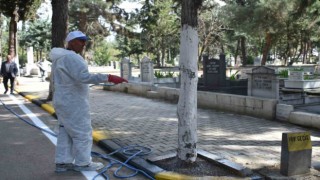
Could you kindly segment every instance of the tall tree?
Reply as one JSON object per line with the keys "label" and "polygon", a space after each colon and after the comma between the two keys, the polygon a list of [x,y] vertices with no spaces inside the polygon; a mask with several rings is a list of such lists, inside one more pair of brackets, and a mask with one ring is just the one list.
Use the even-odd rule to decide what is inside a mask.
{"label": "tall tree", "polygon": [[64,47],[64,42],[68,28],[68,7],[69,1],[67,0],[52,0],[52,30],[51,28],[52,34],[52,48],[55,47]]}
{"label": "tall tree", "polygon": [[4,14],[5,16],[10,17],[9,34],[9,38],[8,47],[9,45],[8,54],[10,54],[16,56],[17,54],[17,24],[20,20],[24,21],[28,19],[34,18],[36,10],[40,7],[41,1],[42,0],[0,0],[0,12]]}
{"label": "tall tree", "polygon": [[20,35],[21,39],[19,43],[20,47],[28,47],[32,46],[36,52],[37,56],[37,60],[41,59],[43,58],[43,54],[48,54],[46,53],[50,51],[51,43],[51,24],[52,23],[47,20],[43,20],[41,19],[36,21],[30,22],[25,22],[28,27],[26,31],[22,31]]}
{"label": "tall tree", "polygon": [[172,7],[176,5],[172,0],[162,1],[154,1],[146,0],[144,6],[142,7],[138,17],[142,30],[142,34],[145,34],[141,37],[145,49],[156,56],[156,66],[164,66],[166,57],[168,57],[167,54],[177,51],[179,47],[175,45],[177,45],[179,41],[179,17]]}
{"label": "tall tree", "polygon": [[181,3],[182,7],[181,14],[181,24],[180,47],[180,66],[181,82],[180,93],[177,110],[178,120],[178,147],[177,154],[179,159],[186,163],[191,163],[196,161],[197,155],[197,94],[198,72],[197,64],[198,48],[199,39],[198,41],[197,23],[198,11],[202,3],[202,0],[182,0]]}
{"label": "tall tree", "polygon": [[[315,0],[302,1],[300,0],[262,0],[258,1],[236,0],[224,0],[228,4],[222,8],[226,10],[222,14],[227,20],[225,25],[234,30],[238,34],[245,35],[246,39],[248,53],[253,46],[263,55],[261,64],[264,65],[273,49],[274,56],[281,59],[283,59],[285,63],[288,59],[291,59],[291,63],[295,62],[302,57],[302,59],[307,57],[307,53],[311,52],[310,48],[314,48],[318,34],[316,31],[320,28],[314,28],[315,26],[319,26],[319,8],[320,2]],[[260,43],[262,47],[257,47]],[[247,53],[242,53],[244,57]]]}
{"label": "tall tree", "polygon": [[[69,0],[52,0],[52,30],[51,28],[52,36],[52,40],[51,42],[52,48],[57,47],[64,47],[64,42],[68,28],[68,4]],[[51,101],[53,97],[53,90],[51,78],[50,77],[49,92],[47,99],[49,101]]]}
{"label": "tall tree", "polygon": [[218,3],[210,1],[205,1],[200,9],[198,20],[198,24],[199,28],[198,27],[199,39],[199,48],[198,63],[200,63],[203,55],[206,54],[210,56],[212,56],[224,50],[221,48],[214,48],[221,46],[223,39],[224,29],[223,31],[224,26],[223,22],[221,20],[218,15],[218,11],[219,12],[221,8],[218,4]]}
{"label": "tall tree", "polygon": [[3,31],[5,27],[4,26],[5,17],[1,14],[3,13],[0,13],[0,63],[2,62],[3,50],[3,43],[2,45],[3,41],[2,41],[3,39]]}

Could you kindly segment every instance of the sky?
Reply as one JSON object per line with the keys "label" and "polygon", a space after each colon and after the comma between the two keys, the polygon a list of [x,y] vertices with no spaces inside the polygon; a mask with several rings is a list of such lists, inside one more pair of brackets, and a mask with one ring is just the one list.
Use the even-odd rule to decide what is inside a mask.
{"label": "sky", "polygon": [[52,11],[51,2],[50,0],[45,0],[45,2],[41,4],[39,10],[38,8],[37,13],[41,19],[47,19],[51,20],[52,15]]}

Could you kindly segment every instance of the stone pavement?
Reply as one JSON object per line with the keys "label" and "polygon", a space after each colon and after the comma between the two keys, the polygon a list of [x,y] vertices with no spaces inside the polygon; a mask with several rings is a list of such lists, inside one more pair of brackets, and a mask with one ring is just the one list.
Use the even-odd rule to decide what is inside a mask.
{"label": "stone pavement", "polygon": [[[291,132],[310,131],[312,135],[311,139],[313,144],[312,157],[312,166],[318,170],[320,167],[320,132],[316,129],[305,128],[287,123],[267,120],[236,114],[208,109],[198,109],[198,148],[241,164],[251,169],[258,169],[266,167],[271,168],[279,167],[280,161],[282,132]],[[106,131],[108,138],[122,146],[137,144],[151,148],[153,152],[150,156],[155,156],[170,152],[175,152],[177,145],[177,117],[176,113],[177,105],[162,101],[145,98],[118,92],[103,91],[100,86],[92,86],[90,93],[90,99],[92,123],[95,130]],[[47,88],[47,84],[31,84],[25,83],[29,79],[21,77],[19,89],[25,92],[29,91],[40,96],[45,97]]]}
{"label": "stone pavement", "polygon": [[[205,150],[211,153],[239,163],[252,169],[261,168],[267,166],[274,166],[280,163],[281,143],[282,133],[287,132],[291,132],[310,131],[312,134],[313,148],[313,165],[318,166],[320,162],[320,147],[320,133],[315,130],[281,122],[273,121],[235,114],[207,109],[198,109],[198,148]],[[123,93],[103,91],[97,89],[93,89],[90,94],[92,122],[95,129],[104,130],[108,133],[110,139],[123,146],[131,144],[137,144],[152,148],[153,152],[152,156],[160,155],[166,152],[170,151],[174,152],[177,147],[177,118],[176,111],[177,105],[161,101],[154,100]]]}

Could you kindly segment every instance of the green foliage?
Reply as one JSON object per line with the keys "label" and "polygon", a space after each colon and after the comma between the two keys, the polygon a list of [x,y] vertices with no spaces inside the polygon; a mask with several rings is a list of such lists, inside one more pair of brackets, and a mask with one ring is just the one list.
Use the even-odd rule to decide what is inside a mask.
{"label": "green foliage", "polygon": [[315,79],[317,78],[313,75],[304,75],[304,80],[310,80]]}
{"label": "green foliage", "polygon": [[166,73],[165,77],[169,78],[173,78],[174,74],[174,72],[170,72],[170,71]]}
{"label": "green foliage", "polygon": [[163,72],[159,71],[154,71],[154,76],[157,78],[164,78],[165,76]]}
{"label": "green foliage", "polygon": [[203,5],[204,7],[200,9],[200,13],[198,19],[198,23],[199,45],[199,54],[200,58],[197,59],[200,60],[203,54],[206,54],[210,56],[214,56],[220,52],[220,49],[219,49],[215,47],[219,47],[222,43],[228,43],[228,40],[224,39],[223,37],[225,33],[226,32],[221,29],[224,25],[223,22],[219,16],[219,11],[220,13],[221,9],[214,1],[205,1]]}
{"label": "green foliage", "polygon": [[106,25],[105,27],[105,22],[109,22],[107,23],[113,22],[108,18],[113,15],[112,14],[109,9],[110,8],[110,4],[105,2],[104,0],[72,0],[70,1],[69,12],[70,22],[74,28],[80,30],[84,32],[90,37],[94,37],[98,36],[103,37],[108,36],[110,33],[109,29]]}
{"label": "green foliage", "polygon": [[249,65],[253,65],[254,63],[254,57],[249,55],[248,57],[247,55],[247,64]]}
{"label": "green foliage", "polygon": [[239,72],[239,70],[238,70],[230,76],[230,80],[236,80],[237,79],[236,76]]}
{"label": "green foliage", "polygon": [[9,17],[13,17],[13,13],[15,10],[17,8],[20,21],[21,20],[26,20],[35,18],[36,12],[39,7],[40,7],[42,0],[0,0],[0,13],[2,13],[6,16]]}
{"label": "green foliage", "polygon": [[162,72],[158,70],[159,71],[154,71],[154,76],[157,78],[173,78],[174,76],[174,72],[169,72],[171,71],[167,72]]}
{"label": "green foliage", "polygon": [[290,71],[303,71],[305,70],[301,67],[297,67],[295,68],[294,68]]}
{"label": "green foliage", "polygon": [[101,42],[103,43],[99,43],[99,45],[94,48],[94,52],[93,61],[99,66],[103,66],[107,65],[110,60],[111,62],[111,55],[109,51],[110,47],[109,46],[106,42]]}
{"label": "green foliage", "polygon": [[8,50],[8,46],[4,46],[7,44],[8,40],[8,18],[6,17],[1,14],[0,15],[0,48],[1,46],[0,51],[0,56],[4,58],[6,57]]}
{"label": "green foliage", "polygon": [[[314,0],[310,1],[292,0],[234,1],[236,0],[224,1],[227,6],[218,6],[215,1],[205,0],[199,12],[199,26],[198,30],[199,36],[199,57],[204,53],[214,55],[221,52],[229,53],[233,58],[236,54],[241,55],[237,44],[239,37],[246,37],[247,64],[251,64],[251,57],[255,57],[261,54],[265,44],[265,33],[268,32],[272,34],[272,39],[271,52],[276,52],[277,57],[282,60],[291,59],[297,59],[298,56],[302,57],[304,53],[312,52],[308,49],[303,53],[303,45],[308,43],[308,47],[313,48],[317,46],[320,47],[319,14],[320,2]],[[131,12],[126,12],[126,10],[119,7],[121,0],[70,0],[70,22],[73,28],[83,30],[93,39],[98,36],[103,37],[109,35],[109,31],[117,32],[117,47],[120,51],[119,58],[128,57],[133,60],[139,60],[142,55],[146,54],[151,58],[156,61],[157,65],[163,62],[171,63],[173,58],[179,53],[179,46],[181,11],[181,1],[174,0],[158,1],[147,0],[138,2],[143,5],[141,9],[137,9]],[[96,42],[92,41],[87,48],[89,49],[91,44],[96,47]],[[137,26],[140,28],[139,32],[135,31]]]}
{"label": "green foliage", "polygon": [[27,54],[25,52],[21,52],[20,50],[19,55],[19,65],[23,67],[24,67],[27,62]]}
{"label": "green foliage", "polygon": [[17,25],[18,21],[21,20],[25,21],[29,19],[34,19],[35,17],[36,11],[40,6],[42,0],[0,0],[0,13],[4,15],[9,18],[10,18],[10,22],[9,35],[8,48],[10,52],[7,53],[13,54],[17,53],[15,47],[15,42],[19,39],[16,39],[16,35]]}
{"label": "green foliage", "polygon": [[[162,62],[172,62],[172,60],[179,52],[179,45],[180,19],[172,7],[175,5],[172,0],[162,1],[154,1],[146,0],[141,9],[132,15],[132,20],[129,22],[139,24],[140,28],[142,29],[138,36],[134,38],[128,38],[126,46],[131,50],[131,54],[141,52],[135,50],[130,45],[132,40],[137,39],[140,43],[140,47],[144,52],[148,53],[149,57],[155,56],[156,62],[158,66]],[[121,42],[125,43],[124,41]]]}
{"label": "green foliage", "polygon": [[[271,48],[268,52],[276,52],[276,57],[287,62],[289,58],[294,59],[300,58],[310,52],[312,48],[319,47],[320,42],[319,33],[319,26],[320,24],[318,18],[320,14],[320,2],[315,0],[311,1],[291,0],[266,0],[261,1],[224,1],[228,4],[221,8],[220,19],[224,24],[224,28],[227,32],[224,33],[225,37],[229,39],[224,45],[227,47],[226,51],[235,54],[238,47],[236,36],[241,34],[245,36],[247,40],[246,48],[249,56],[253,56],[255,57],[261,54],[266,47],[266,33],[270,34],[271,40]],[[304,59],[305,63],[308,59]]]}
{"label": "green foliage", "polygon": [[35,51],[40,51],[46,54],[50,51],[51,47],[51,23],[47,20],[42,20],[40,19],[36,21],[32,21],[25,23],[27,24],[24,25],[28,27],[24,30],[26,31],[21,31],[20,39],[21,39],[19,42],[21,47],[27,48],[32,46],[33,47]]}
{"label": "green foliage", "polygon": [[288,78],[289,74],[289,70],[287,69],[283,69],[278,72],[280,73],[278,73],[280,78]]}

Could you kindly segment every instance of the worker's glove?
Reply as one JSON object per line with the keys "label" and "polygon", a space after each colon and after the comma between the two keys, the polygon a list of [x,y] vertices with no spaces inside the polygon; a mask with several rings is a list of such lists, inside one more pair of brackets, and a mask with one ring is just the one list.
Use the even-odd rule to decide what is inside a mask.
{"label": "worker's glove", "polygon": [[114,84],[118,84],[124,82],[128,83],[129,82],[125,79],[118,76],[113,75],[109,74],[108,77],[108,81],[114,83]]}

